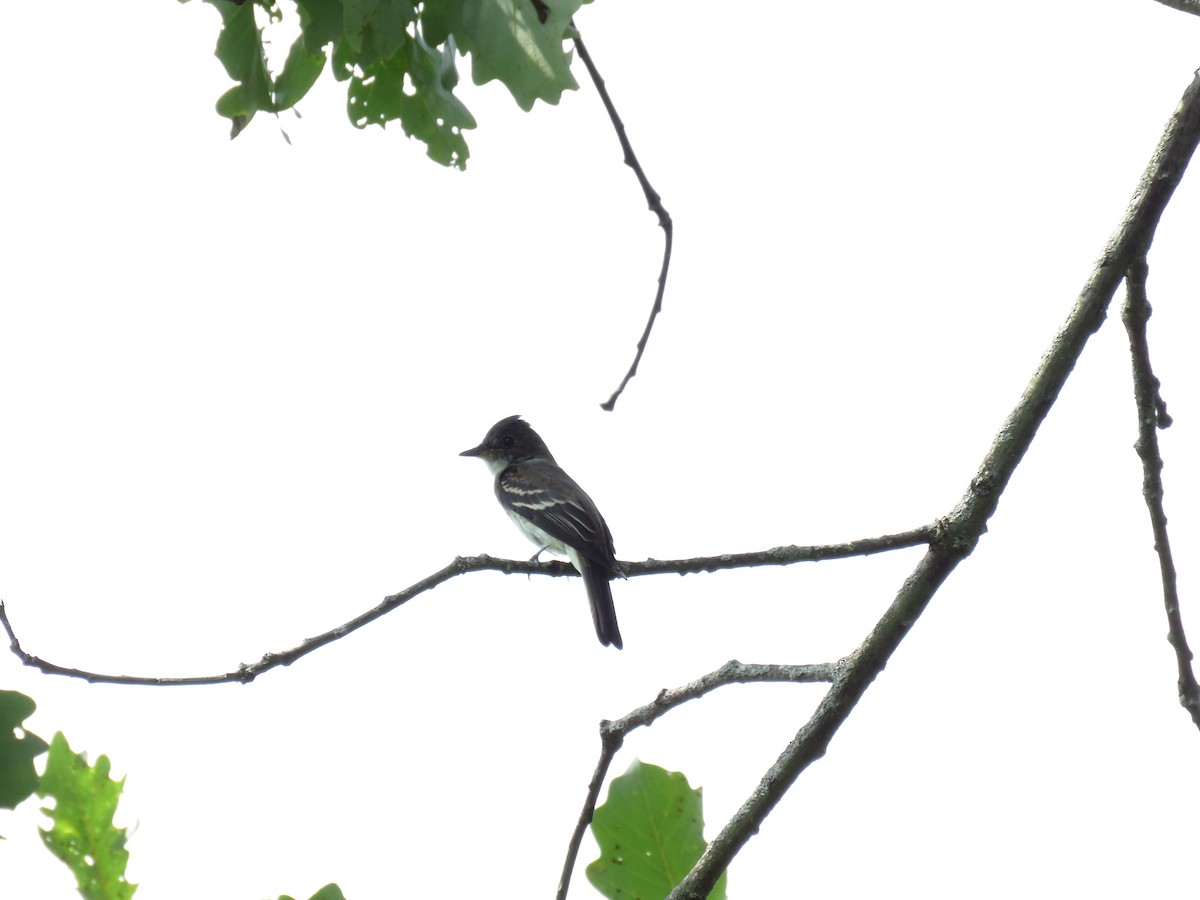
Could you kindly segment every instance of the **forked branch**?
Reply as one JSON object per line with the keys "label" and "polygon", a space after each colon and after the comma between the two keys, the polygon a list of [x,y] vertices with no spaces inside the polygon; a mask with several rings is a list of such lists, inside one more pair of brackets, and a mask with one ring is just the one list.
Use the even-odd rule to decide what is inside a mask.
{"label": "forked branch", "polygon": [[612,761],[628,734],[639,727],[648,726],[671,709],[702,696],[720,687],[735,684],[772,682],[809,683],[833,681],[839,664],[787,665],[744,664],[732,659],[718,669],[684,686],[671,690],[663,689],[653,701],[614,721],[605,720],[600,723],[601,750],[576,827],[570,840],[556,896],[557,900],[565,900],[583,836],[592,819],[600,791]]}
{"label": "forked branch", "polygon": [[930,547],[874,629],[841,670],[810,720],[801,728],[738,811],[709,845],[695,866],[671,892],[667,900],[704,900],[729,864],[806,767],[823,755],[830,741],[950,572],[975,548],[1012,475],[1066,381],[1089,338],[1102,323],[1117,288],[1132,263],[1146,254],[1162,215],[1200,141],[1200,75],[1188,87],[1142,177],[1120,227],[1110,239],[1069,316],[1017,404],[1004,422],[964,496],[943,521],[943,532]]}

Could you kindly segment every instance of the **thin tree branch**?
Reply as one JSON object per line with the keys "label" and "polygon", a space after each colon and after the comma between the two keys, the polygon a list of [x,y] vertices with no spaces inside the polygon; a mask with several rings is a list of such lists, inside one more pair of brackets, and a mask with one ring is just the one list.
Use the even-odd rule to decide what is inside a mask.
{"label": "thin tree branch", "polygon": [[1129,336],[1138,420],[1138,437],[1134,446],[1143,466],[1143,494],[1150,516],[1155,549],[1158,554],[1168,626],[1168,639],[1175,653],[1178,671],[1178,700],[1200,728],[1200,689],[1192,665],[1193,655],[1188,645],[1181,615],[1176,574],[1169,538],[1163,500],[1164,490],[1162,479],[1163,462],[1158,444],[1157,429],[1169,427],[1171,420],[1159,391],[1160,381],[1153,375],[1147,336],[1147,323],[1152,311],[1146,291],[1147,265],[1144,257],[1139,257],[1129,266],[1126,277],[1126,300],[1121,317]]}
{"label": "thin tree branch", "polygon": [[341,638],[382,616],[416,596],[466,571],[496,570],[508,572],[527,571],[532,564],[481,556],[472,558],[456,558],[451,564],[397,593],[386,598],[378,605],[346,623],[305,641],[292,649],[280,652],[267,652],[258,663],[240,665],[236,670],[216,675],[184,677],[163,677],[102,674],[56,664],[27,653],[21,646],[9,621],[4,602],[0,600],[0,621],[9,637],[11,650],[24,664],[39,669],[42,673],[80,678],[92,683],[107,683],[152,686],[189,686],[225,683],[249,683],[266,671],[290,664],[325,645]]}
{"label": "thin tree branch", "polygon": [[[666,561],[651,559],[641,562],[622,563],[628,576],[673,573],[681,575],[755,566],[788,565],[800,562],[840,559],[869,555],[931,543],[939,534],[939,525],[930,525],[904,532],[837,544],[805,546],[789,545],[761,551]],[[562,563],[567,570],[566,574],[574,574],[574,570]]]}
{"label": "thin tree branch", "polygon": [[718,879],[804,769],[824,754],[830,741],[949,574],[976,546],[1012,475],[1066,381],[1091,334],[1100,326],[1118,285],[1131,263],[1146,253],[1163,212],[1200,140],[1200,75],[1188,87],[1138,185],[1122,223],[1110,239],[1067,320],[1013,411],[1009,414],[962,499],[943,522],[943,533],[919,562],[880,621],[844,667],[809,721],[802,727],[745,802],[706,849],[694,867],[668,895],[668,900],[705,900]]}
{"label": "thin tree branch", "polygon": [[1200,15],[1200,0],[1157,0],[1159,3],[1177,10],[1195,15]]}
{"label": "thin tree branch", "polygon": [[570,840],[556,896],[557,900],[565,900],[583,836],[592,819],[599,793],[613,759],[629,733],[639,727],[648,726],[671,709],[702,696],[722,686],[758,682],[779,682],[808,683],[833,681],[838,664],[788,665],[744,664],[736,660],[731,660],[719,668],[679,688],[661,691],[653,701],[614,721],[605,720],[600,723],[601,751],[576,827]]}
{"label": "thin tree branch", "polygon": [[[90,682],[153,686],[188,686],[227,683],[248,683],[269,670],[287,665],[383,616],[417,596],[453,578],[470,572],[497,571],[512,574],[574,576],[578,574],[570,564],[554,561],[511,560],[482,555],[473,557],[459,557],[442,569],[390,596],[354,619],[285,651],[267,653],[256,663],[239,665],[237,669],[221,674],[186,677],[168,677],[103,674],[57,664],[26,652],[22,647],[9,620],[4,603],[0,600],[0,623],[9,637],[11,650],[23,663],[48,674],[80,678]],[[689,559],[622,563],[629,577],[669,573],[684,574],[745,567],[790,565],[794,563],[849,558],[929,543],[936,532],[932,525],[912,531],[840,544],[780,547],[758,552]]]}
{"label": "thin tree branch", "polygon": [[565,900],[581,844],[587,828],[591,821],[601,788],[605,780],[610,764],[623,743],[624,734],[605,730],[607,724],[605,720],[601,725],[601,752],[589,784],[582,811],[570,839],[556,895],[556,900]]}
{"label": "thin tree branch", "polygon": [[607,112],[624,154],[624,163],[632,169],[643,191],[650,210],[656,214],[658,222],[664,233],[664,248],[654,303],[643,332],[638,342],[633,362],[617,388],[607,401],[601,404],[601,408],[612,412],[617,400],[636,373],[656,319],[661,310],[673,245],[673,223],[658,194],[647,178],[627,136],[625,127],[606,88],[605,84],[586,47],[579,32],[575,29],[574,44]]}

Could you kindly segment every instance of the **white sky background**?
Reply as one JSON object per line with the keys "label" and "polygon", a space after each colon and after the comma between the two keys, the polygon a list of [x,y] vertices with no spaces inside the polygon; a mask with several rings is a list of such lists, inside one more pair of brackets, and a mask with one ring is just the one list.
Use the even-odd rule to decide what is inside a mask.
{"label": "white sky background", "polygon": [[[918,526],[950,511],[1075,299],[1200,58],[1200,21],[1150,1],[786,4],[735,11],[713,4],[603,0],[578,19],[677,232],[666,306],[641,369],[612,415],[598,409],[624,373],[651,302],[662,240],[590,86],[526,116],[497,84],[464,92],[479,121],[466,174],[439,169],[399,129],[356,131],[344,120],[344,89],[326,76],[295,117],[260,117],[233,143],[212,105],[229,83],[211,53],[220,20],[201,3],[78,4],[61,21],[34,3],[11,7],[1,81],[6,127],[0,277],[0,591],[27,650],[65,665],[138,675],[224,672],[343,622],[464,553],[526,557],[533,551],[497,507],[484,466],[456,457],[502,416],[524,413],[605,512],[622,559],[669,558],[853,539]],[[134,826],[129,875],[141,900],[305,896],[333,880],[351,897],[550,897],[599,747],[595,726],[728,661],[821,662],[850,653],[892,599],[920,551],[861,560],[615,584],[624,652],[597,644],[579,581],[476,574],[447,583],[361,631],[249,686],[161,689],[103,686],[44,676],[0,656],[0,684],[37,700],[33,730],[110,759],[127,782],[118,823]],[[845,726],[731,867],[732,896],[1161,896],[1195,891],[1200,737],[1179,706],[1138,462],[1126,340],[1114,304],[1006,494],[979,549],[951,578]],[[1167,503],[1192,645],[1200,645],[1198,335],[1200,172],[1188,173],[1151,255],[1152,355],[1176,426],[1163,433]],[[747,686],[691,704],[630,739],[613,774],[638,756],[704,785],[709,836],[717,832],[810,712],[823,687]],[[53,900],[75,896],[70,873],[37,845],[35,805],[0,816],[0,893]],[[596,855],[588,838],[572,896],[593,896],[582,866]]]}

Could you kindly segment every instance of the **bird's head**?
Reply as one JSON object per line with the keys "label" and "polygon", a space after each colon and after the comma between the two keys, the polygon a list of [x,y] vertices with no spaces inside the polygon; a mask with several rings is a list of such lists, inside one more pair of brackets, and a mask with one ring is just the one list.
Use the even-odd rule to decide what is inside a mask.
{"label": "bird's head", "polygon": [[481,443],[477,446],[462,452],[460,456],[477,457],[483,460],[493,472],[497,472],[514,463],[535,459],[543,459],[553,462],[553,458],[545,443],[529,424],[517,416],[511,416],[498,422],[490,429]]}

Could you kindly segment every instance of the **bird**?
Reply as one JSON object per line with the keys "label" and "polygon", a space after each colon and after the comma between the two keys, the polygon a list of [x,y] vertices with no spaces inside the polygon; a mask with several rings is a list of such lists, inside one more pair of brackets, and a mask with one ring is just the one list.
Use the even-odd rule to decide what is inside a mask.
{"label": "bird", "polygon": [[489,430],[481,443],[459,455],[482,459],[495,477],[495,493],[503,509],[526,537],[539,547],[535,560],[544,550],[567,557],[584,580],[596,633],[602,645],[623,649],[610,587],[610,579],[624,576],[616,557],[611,533],[594,502],[557,463],[543,440],[518,414],[501,420]]}

